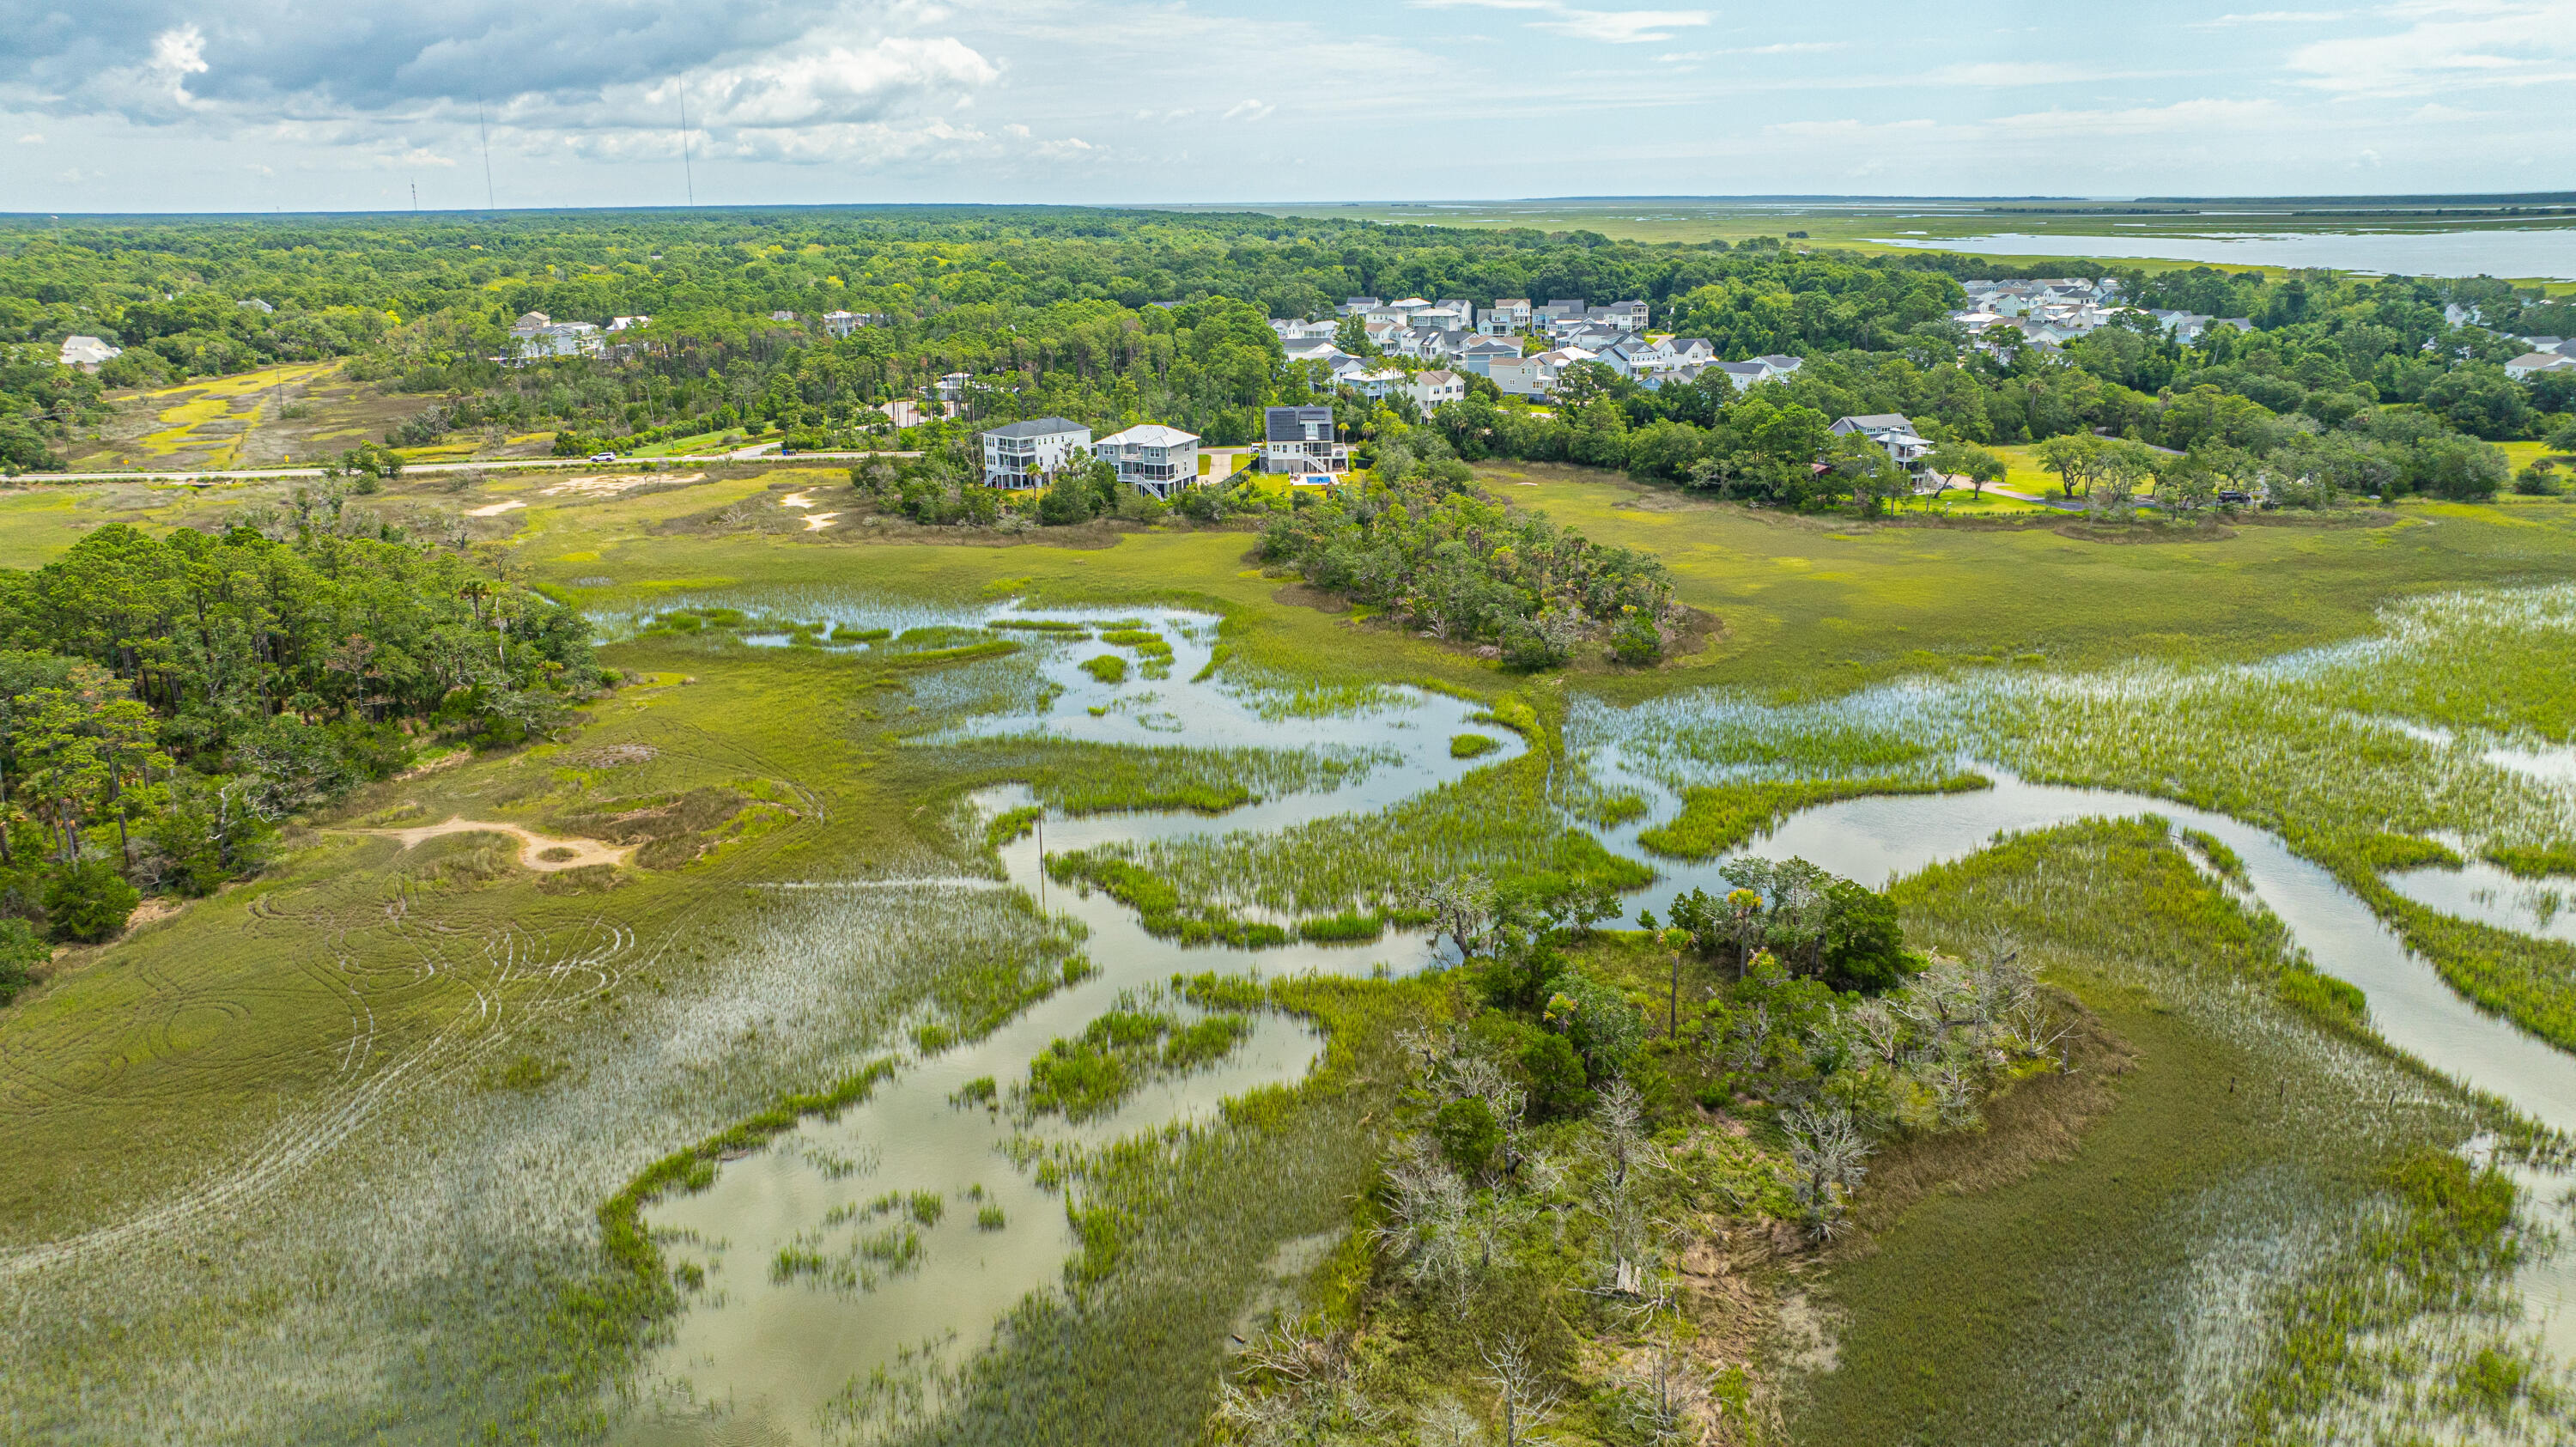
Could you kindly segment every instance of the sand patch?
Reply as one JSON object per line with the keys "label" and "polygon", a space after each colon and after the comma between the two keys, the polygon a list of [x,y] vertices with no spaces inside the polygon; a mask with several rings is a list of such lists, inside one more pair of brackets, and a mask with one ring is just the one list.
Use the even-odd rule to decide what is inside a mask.
{"label": "sand patch", "polygon": [[786,496],[779,500],[782,507],[805,509],[816,506],[809,492],[800,491]]}
{"label": "sand patch", "polygon": [[670,476],[654,473],[618,474],[569,479],[540,489],[540,496],[564,496],[594,498],[618,496],[633,490],[658,483],[677,485],[701,481],[706,475],[702,472],[681,476]]}
{"label": "sand patch", "polygon": [[811,515],[805,519],[805,530],[810,531],[819,531],[825,529],[837,518],[842,515],[836,511]]}
{"label": "sand patch", "polygon": [[625,863],[637,846],[612,846],[597,840],[581,838],[559,838],[542,835],[517,824],[452,818],[440,824],[399,829],[352,830],[347,832],[381,835],[396,838],[407,851],[425,840],[457,833],[487,832],[508,835],[521,841],[519,863],[538,872],[554,872],[591,865]]}
{"label": "sand patch", "polygon": [[511,510],[524,508],[528,505],[524,501],[513,499],[466,510],[464,516],[478,518],[498,516]]}

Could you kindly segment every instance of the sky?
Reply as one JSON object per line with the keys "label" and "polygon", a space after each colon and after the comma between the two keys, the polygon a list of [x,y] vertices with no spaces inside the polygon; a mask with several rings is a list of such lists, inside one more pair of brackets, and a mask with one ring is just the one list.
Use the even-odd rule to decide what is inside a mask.
{"label": "sky", "polygon": [[610,205],[1405,200],[1614,195],[2268,195],[2576,190],[2576,0],[2496,0],[2261,12],[2194,0],[2153,4],[1924,3],[1617,5],[1607,0],[1314,0],[1291,5],[1138,0],[737,0],[724,6],[500,0],[0,0],[0,212],[383,210]]}

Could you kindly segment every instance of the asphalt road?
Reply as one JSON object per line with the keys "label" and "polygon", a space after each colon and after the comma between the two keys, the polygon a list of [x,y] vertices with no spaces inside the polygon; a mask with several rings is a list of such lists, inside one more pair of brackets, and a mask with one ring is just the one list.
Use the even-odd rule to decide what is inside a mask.
{"label": "asphalt road", "polygon": [[[804,463],[817,460],[860,460],[872,457],[915,457],[919,452],[801,452],[785,456],[772,449],[745,449],[734,452],[618,459],[617,463],[595,463],[585,459],[525,458],[416,463],[404,465],[403,475],[474,471],[601,468],[642,464],[772,462]],[[104,481],[227,482],[320,477],[324,469],[316,466],[242,469],[131,470],[24,474],[22,479],[46,483]]]}

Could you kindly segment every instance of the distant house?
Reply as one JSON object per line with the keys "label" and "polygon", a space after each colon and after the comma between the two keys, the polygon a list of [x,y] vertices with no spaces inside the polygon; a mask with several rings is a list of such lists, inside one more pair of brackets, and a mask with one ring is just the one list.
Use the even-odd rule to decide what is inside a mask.
{"label": "distant house", "polygon": [[897,429],[921,425],[926,419],[926,414],[918,402],[910,398],[897,398],[880,405],[876,410],[882,412]]}
{"label": "distant house", "polygon": [[1101,439],[1093,445],[1094,455],[1115,465],[1121,480],[1154,497],[1167,500],[1180,490],[1197,484],[1199,473],[1198,435],[1159,424],[1143,424]]}
{"label": "distant house", "polygon": [[611,322],[604,331],[612,334],[647,325],[652,321],[650,315],[614,316]]}
{"label": "distant house", "polygon": [[984,482],[989,486],[1016,490],[1044,486],[1070,464],[1078,464],[1092,453],[1091,429],[1058,416],[1009,423],[981,434],[984,456]]}
{"label": "distant house", "polygon": [[1801,358],[1778,354],[1770,354],[1742,361],[1720,361],[1709,364],[1712,369],[1730,378],[1739,393],[1759,382],[1785,377],[1795,373],[1803,363]]}
{"label": "distant house", "polygon": [[1391,368],[1373,369],[1362,365],[1346,368],[1337,375],[1337,385],[1351,388],[1369,400],[1379,400],[1391,395],[1409,385],[1410,379],[1405,372]]}
{"label": "distant house", "polygon": [[1472,320],[1473,308],[1463,303],[1455,305],[1446,302],[1412,311],[1408,317],[1408,328],[1416,330],[1428,329],[1441,332],[1466,331]]}
{"label": "distant house", "polygon": [[1585,305],[1581,299],[1553,299],[1543,306],[1534,308],[1533,321],[1542,326],[1550,322],[1565,319],[1581,319],[1585,313]]}
{"label": "distant house", "polygon": [[1329,406],[1305,405],[1265,407],[1263,440],[1260,466],[1265,473],[1289,476],[1292,483],[1326,483],[1346,475],[1350,469],[1349,447],[1337,439],[1332,410]]}
{"label": "distant house", "polygon": [[845,338],[857,330],[868,326],[881,324],[885,319],[882,315],[871,313],[856,313],[844,310],[836,310],[823,315],[821,320],[826,330],[836,338]]}
{"label": "distant house", "polygon": [[1669,358],[1669,354],[1658,344],[1641,336],[1624,335],[1602,347],[1597,353],[1597,359],[1622,376],[1631,378],[1659,369],[1658,362]]}
{"label": "distant house", "polygon": [[1288,343],[1284,349],[1285,360],[1294,363],[1321,362],[1329,366],[1350,358],[1350,355],[1329,339],[1317,340],[1304,340]]}
{"label": "distant house", "polygon": [[1583,319],[1624,331],[1641,333],[1646,329],[1648,318],[1648,304],[1641,300],[1631,300],[1586,309]]}
{"label": "distant house", "polygon": [[1444,403],[1463,400],[1466,394],[1465,379],[1456,372],[1443,369],[1421,373],[1411,380],[1411,394],[1421,413],[1427,416]]}
{"label": "distant house", "polygon": [[552,357],[566,357],[598,353],[602,347],[600,327],[586,322],[554,322],[545,313],[531,312],[521,316],[513,326],[511,336],[516,359],[522,363]]}
{"label": "distant house", "polygon": [[1489,336],[1508,336],[1529,330],[1532,324],[1532,307],[1528,298],[1499,298],[1478,315],[1476,329]]}
{"label": "distant house", "polygon": [[1384,304],[1377,298],[1365,296],[1355,296],[1349,298],[1337,308],[1337,314],[1344,316],[1362,314],[1377,309]]}
{"label": "distant house", "polygon": [[273,314],[275,310],[274,306],[257,297],[236,301],[237,308],[257,311],[263,314]]}
{"label": "distant house", "polygon": [[1313,320],[1271,318],[1268,324],[1284,343],[1293,344],[1301,341],[1330,340],[1337,335],[1338,322],[1334,320]]}
{"label": "distant house", "polygon": [[940,376],[934,388],[938,400],[944,404],[960,404],[964,401],[965,390],[972,380],[969,374],[962,372],[956,372]]}
{"label": "distant house", "polygon": [[2505,364],[2506,375],[2516,381],[2537,375],[2560,373],[2576,373],[2576,358],[2554,353],[2534,351],[2517,357]]}
{"label": "distant house", "polygon": [[1449,359],[1452,366],[1458,370],[1476,375],[1489,375],[1489,368],[1497,360],[1517,360],[1522,353],[1518,342],[1508,338],[1482,337],[1465,342]]}
{"label": "distant house", "polygon": [[1933,444],[1916,434],[1913,424],[1901,414],[1873,414],[1838,418],[1828,429],[1834,435],[1863,435],[1883,447],[1892,461],[1911,472],[1920,472],[1925,466]]}
{"label": "distant house", "polygon": [[1706,338],[1669,338],[1666,345],[1677,364],[1690,365],[1704,364],[1715,359],[1715,348]]}
{"label": "distant house", "polygon": [[798,320],[797,314],[791,311],[779,310],[769,314],[769,319],[775,322],[793,322]]}
{"label": "distant house", "polygon": [[59,357],[60,364],[77,368],[83,372],[94,373],[106,362],[121,354],[122,349],[94,336],[75,334],[67,337],[60,346]]}

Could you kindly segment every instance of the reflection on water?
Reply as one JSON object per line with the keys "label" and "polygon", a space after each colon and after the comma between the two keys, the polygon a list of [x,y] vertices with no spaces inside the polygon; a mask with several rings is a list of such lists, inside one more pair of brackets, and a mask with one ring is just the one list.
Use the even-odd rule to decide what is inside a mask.
{"label": "reflection on water", "polygon": [[[1011,1163],[1013,1145],[1088,1145],[1209,1115],[1224,1098],[1303,1077],[1321,1052],[1315,1032],[1291,1018],[1258,1017],[1252,1038],[1209,1070],[1148,1086],[1117,1109],[1075,1126],[1047,1116],[1023,1130],[1008,1112],[950,1103],[970,1081],[990,1076],[1005,1089],[1053,1039],[1074,1035],[1127,991],[1150,991],[1177,973],[1414,970],[1430,955],[1426,937],[1397,934],[1357,947],[1297,943],[1257,954],[1155,939],[1114,899],[1045,882],[1037,833],[1001,850],[1007,883],[1086,927],[1094,975],[1032,1007],[986,1037],[913,1062],[835,1122],[811,1118],[764,1149],[724,1166],[709,1190],[660,1202],[647,1215],[674,1265],[696,1264],[708,1277],[645,1379],[646,1408],[625,1438],[643,1444],[828,1439],[833,1422],[903,1410],[933,1369],[985,1344],[996,1321],[1030,1292],[1051,1288],[1074,1246],[1062,1199]],[[1338,813],[1376,811],[1523,751],[1517,735],[1470,720],[1471,704],[1407,690],[1360,716],[1262,718],[1260,701],[1195,678],[1212,653],[1215,619],[1171,611],[1142,615],[1174,649],[1169,679],[1104,685],[1079,666],[1105,646],[1052,647],[1028,634],[1052,693],[1037,714],[983,718],[955,735],[1028,734],[1113,744],[1334,749],[1370,759],[1372,768],[1338,789],[1280,795],[1210,819],[1192,814],[1115,814],[1043,821],[1047,852],[1178,838],[1216,828],[1277,830]],[[773,1280],[781,1249],[810,1250],[874,1278],[864,1291],[805,1275]],[[944,1210],[935,1224],[866,1208],[889,1193],[939,1192]],[[1503,747],[1471,763],[1449,757],[1451,737],[1484,732]],[[1031,801],[1018,788],[986,791],[975,801],[987,817]],[[1000,1209],[1003,1225],[988,1231],[977,1220],[984,1205]]]}
{"label": "reflection on water", "polygon": [[[1431,956],[1419,934],[1356,947],[1296,943],[1254,955],[1154,939],[1114,900],[1046,883],[1036,836],[1002,850],[1006,881],[1087,927],[1097,975],[1040,1003],[983,1039],[913,1062],[838,1121],[809,1121],[761,1152],[726,1165],[710,1190],[657,1204],[649,1222],[709,1276],[646,1380],[647,1411],[626,1437],[651,1444],[727,1440],[748,1429],[793,1442],[818,1439],[854,1390],[866,1412],[902,1406],[925,1364],[951,1363],[987,1342],[993,1323],[1029,1292],[1050,1289],[1072,1248],[1062,1201],[1010,1162],[1015,1127],[1004,1113],[950,1104],[963,1085],[985,1075],[1007,1085],[1052,1038],[1073,1035],[1126,991],[1148,989],[1177,972],[1412,970]],[[2155,814],[2215,836],[2242,858],[2252,889],[2322,969],[2363,989],[2377,1030],[2396,1047],[2556,1128],[2576,1131],[2576,1059],[2467,1004],[2327,871],[2296,857],[2273,835],[2223,816],[2140,795],[2034,784],[1979,762],[1994,787],[1973,793],[1856,799],[1804,811],[1749,848],[1767,858],[1798,856],[1870,885],[1981,849],[1997,835],[2095,817]],[[1337,789],[1283,794],[1211,819],[1189,814],[1127,814],[1044,821],[1048,851],[1174,839],[1218,829],[1275,831],[1334,814],[1381,810],[1469,771],[1446,748],[1453,733],[1483,731],[1505,745],[1478,767],[1516,757],[1522,740],[1471,720],[1469,704],[1405,689],[1360,714],[1280,718],[1260,700],[1196,678],[1214,647],[1213,619],[1166,610],[1147,619],[1174,647],[1168,678],[1108,686],[1079,668],[1102,644],[1034,650],[1048,689],[1032,713],[985,716],[953,737],[1031,734],[1109,744],[1342,749],[1369,757],[1372,768]],[[1301,1078],[1320,1053],[1313,1033],[1290,1019],[1264,1018],[1242,1050],[1206,1072],[1150,1087],[1119,1109],[1076,1128],[1050,1118],[1030,1128],[1039,1143],[1092,1144],[1208,1114],[1220,1100],[1258,1085]],[[782,1247],[846,1252],[889,1218],[834,1219],[891,1193],[939,1192],[947,1213],[916,1230],[917,1250],[861,1291],[771,1277]],[[1593,832],[1611,850],[1641,858],[1638,833],[1678,811],[1674,793],[1605,745],[1586,763],[1601,785],[1648,799],[1646,816]],[[2567,923],[2462,875],[2400,879],[2412,898],[2455,886],[2508,927],[2566,931]],[[1723,894],[1722,861],[1660,862],[1664,875],[1630,904],[1667,914],[1672,896],[1695,887]],[[2576,1288],[2534,1266],[2534,1309],[2557,1310]],[[988,814],[1027,803],[1024,790],[992,790],[977,801]],[[983,1230],[976,1215],[987,1204],[1001,1211],[1001,1229]]]}
{"label": "reflection on water", "polygon": [[2576,914],[2567,910],[2569,888],[2576,888],[2576,880],[2523,880],[2496,865],[2477,860],[2457,869],[2430,867],[2387,874],[2384,881],[2405,897],[2449,915],[2524,934],[2576,942]]}

